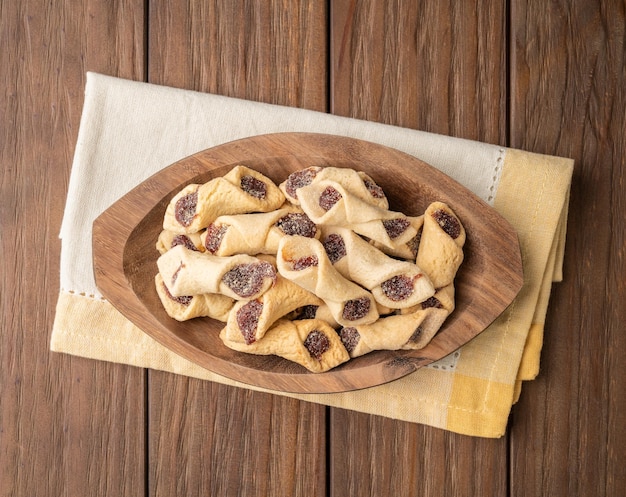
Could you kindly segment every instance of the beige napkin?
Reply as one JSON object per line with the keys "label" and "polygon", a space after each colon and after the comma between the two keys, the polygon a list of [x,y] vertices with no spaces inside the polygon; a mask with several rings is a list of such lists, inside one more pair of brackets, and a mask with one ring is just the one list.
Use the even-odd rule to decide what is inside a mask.
{"label": "beige napkin", "polygon": [[131,324],[100,296],[93,279],[91,253],[91,227],[93,220],[119,197],[158,170],[197,151],[246,136],[283,131],[324,132],[368,140],[405,151],[433,165],[474,191],[510,221],[519,234],[525,274],[524,286],[511,307],[484,332],[452,355],[389,384],[352,392],[333,394],[281,394],[313,402],[429,425],[475,436],[496,437],[504,434],[510,410],[519,395],[522,381],[533,379],[538,372],[544,322],[552,282],[561,278],[568,200],[573,161],[470,141],[321,113],[163,87],[88,73],[83,111],[61,232],[61,287],[51,339],[53,351],[156,369],[246,388],[267,391],[229,380],[199,367],[169,351]]}

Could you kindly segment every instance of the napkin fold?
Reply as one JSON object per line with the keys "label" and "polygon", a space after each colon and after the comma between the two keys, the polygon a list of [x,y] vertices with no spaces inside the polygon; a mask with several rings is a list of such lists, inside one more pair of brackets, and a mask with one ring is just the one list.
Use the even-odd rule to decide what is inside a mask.
{"label": "napkin fold", "polygon": [[[88,72],[84,104],[61,230],[61,284],[50,343],[51,351],[177,373],[211,381],[297,398],[303,400],[416,423],[420,423],[472,436],[499,437],[505,433],[509,412],[520,394],[522,382],[538,375],[544,324],[552,283],[561,280],[570,184],[573,167],[572,160],[306,110],[273,105],[131,81]],[[166,349],[128,321],[103,298],[96,287],[92,271],[91,226],[97,216],[128,191],[159,170],[188,155],[225,142],[254,135],[290,131],[329,133],[366,140],[395,148],[419,158],[446,173],[492,205],[513,225],[519,235],[524,271],[524,286],[512,304],[490,327],[452,355],[391,383],[352,392],[325,394],[298,394],[275,392],[234,381],[204,369]]]}

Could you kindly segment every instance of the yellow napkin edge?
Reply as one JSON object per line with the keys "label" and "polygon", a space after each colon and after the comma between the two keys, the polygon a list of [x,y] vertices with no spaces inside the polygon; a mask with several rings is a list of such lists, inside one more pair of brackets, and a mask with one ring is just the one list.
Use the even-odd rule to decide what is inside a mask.
{"label": "yellow napkin edge", "polygon": [[[515,314],[527,315],[528,310],[515,308],[519,306],[534,306],[534,312],[530,321],[516,378],[512,385],[499,382],[492,377],[481,377],[473,371],[469,374],[462,374],[462,367],[455,375],[447,418],[447,429],[455,432],[487,437],[498,437],[504,435],[512,405],[517,402],[521,393],[522,382],[535,378],[538,372],[543,339],[543,327],[553,281],[561,281],[571,178],[573,173],[574,161],[570,159],[531,153],[515,149],[507,149],[500,182],[493,205],[518,230],[525,272],[525,284],[518,297],[498,320],[513,319]],[[552,232],[542,229],[540,212],[527,213],[519,211],[514,201],[520,197],[516,189],[525,189],[540,197],[535,200],[538,206],[545,200],[559,214]],[[529,252],[546,253],[546,259],[528,258]],[[544,193],[552,198],[543,199]],[[506,331],[506,324],[499,328]]]}
{"label": "yellow napkin edge", "polygon": [[562,263],[564,255],[564,232],[560,227],[567,222],[565,216],[565,221],[561,220],[551,250],[544,278],[541,287],[533,320],[528,334],[516,380],[513,403],[518,403],[524,381],[532,381],[540,374],[541,354],[543,347],[545,321],[553,282],[559,282],[563,280]]}
{"label": "yellow napkin edge", "polygon": [[[573,174],[574,164],[573,159],[522,152],[524,156],[520,156],[520,151],[515,149],[507,149],[507,159],[517,162],[529,158],[537,162],[549,161],[552,166],[563,170],[562,177],[564,181],[565,194],[556,231],[555,232],[539,294],[535,311],[524,349],[514,389],[513,403],[517,403],[521,394],[523,382],[534,380],[540,372],[541,352],[543,347],[544,327],[553,282],[562,282],[564,277],[563,270],[569,209],[571,179]],[[525,167],[518,163],[516,167]],[[506,194],[506,185],[502,192]]]}
{"label": "yellow napkin edge", "polygon": [[540,366],[540,357],[543,344],[544,326],[546,316],[552,287],[554,270],[557,257],[557,247],[558,243],[554,243],[550,253],[544,277],[540,289],[534,316],[528,335],[524,349],[517,377],[517,381],[529,381],[535,379],[539,372]]}

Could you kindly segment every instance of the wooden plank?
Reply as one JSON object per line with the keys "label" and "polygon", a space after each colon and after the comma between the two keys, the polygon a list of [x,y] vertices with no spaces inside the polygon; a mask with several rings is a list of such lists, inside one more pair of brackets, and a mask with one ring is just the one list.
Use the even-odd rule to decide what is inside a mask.
{"label": "wooden plank", "polygon": [[401,422],[379,417],[333,409],[331,419],[329,472],[331,476],[331,495],[414,495],[418,496],[441,495],[506,495],[506,438],[497,440],[466,437],[421,425]]}
{"label": "wooden plank", "polygon": [[[334,0],[331,5],[331,97],[333,113],[494,143],[505,143],[506,94],[504,2],[414,2],[398,0],[379,2],[373,0],[354,2]],[[333,408],[331,416],[329,469],[332,495],[445,495],[504,495],[507,491],[507,439],[490,440],[466,437],[436,429]]]}
{"label": "wooden plank", "polygon": [[325,419],[322,408],[287,398],[219,385],[153,371],[150,375],[150,495],[172,495],[176,492],[186,495],[222,495],[226,496],[251,495],[305,495],[312,489],[324,492],[326,469],[324,449]]}
{"label": "wooden plank", "polygon": [[150,4],[149,75],[150,82],[247,99],[324,111],[327,106],[327,85],[326,8],[318,2],[303,0],[292,2],[273,0],[269,2],[250,0],[235,2],[223,0],[200,1],[194,0],[180,0],[173,2],[159,0]]}
{"label": "wooden plank", "polygon": [[563,282],[554,287],[547,321],[541,371],[539,378],[524,388],[511,433],[512,480],[511,489],[514,495],[551,495],[555,496],[622,495],[626,487],[626,470],[622,462],[626,454],[626,373],[619,357],[626,347],[623,323],[626,318],[626,284],[624,214],[626,207],[624,176],[626,168],[626,93],[624,6],[610,1],[589,2],[581,0],[566,3],[512,2],[511,105],[511,145],[534,151],[571,157],[576,161],[571,197]]}
{"label": "wooden plank", "polygon": [[332,113],[482,141],[504,144],[506,132],[505,2],[441,2],[432,0],[421,2],[402,0],[350,2],[346,0],[333,0],[331,14],[331,91]]}
{"label": "wooden plank", "polygon": [[82,106],[85,70],[95,70],[132,78],[143,78],[143,1],[85,2],[50,2],[26,0],[19,2],[0,2],[0,64],[4,90],[0,99],[0,115],[12,124],[0,127],[0,199],[0,211],[2,267],[0,271],[0,335],[1,345],[0,374],[0,495],[137,495],[144,488],[144,372],[133,368],[49,353],[49,342],[58,291],[60,242],[58,237]]}
{"label": "wooden plank", "polygon": [[[149,463],[150,467],[149,490],[152,495],[194,494],[199,488],[212,495],[309,495],[312,488],[317,495],[325,493],[326,465],[325,442],[326,408],[294,400],[161,373],[150,372],[149,422],[150,426]],[[149,82],[248,99],[325,111],[327,104],[326,71],[326,10],[313,1],[276,2],[215,0],[209,2],[194,0],[172,2],[160,0],[150,4],[149,39]],[[172,457],[172,447],[184,458],[185,464]]]}

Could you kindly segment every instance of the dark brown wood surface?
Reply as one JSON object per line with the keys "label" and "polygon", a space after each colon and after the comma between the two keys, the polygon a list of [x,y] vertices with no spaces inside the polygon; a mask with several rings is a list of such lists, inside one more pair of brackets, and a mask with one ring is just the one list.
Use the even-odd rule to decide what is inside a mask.
{"label": "dark brown wood surface", "polygon": [[[623,1],[604,0],[479,2],[473,1],[346,0],[278,2],[214,0],[0,1],[0,118],[0,249],[0,496],[61,495],[412,495],[617,496],[626,494],[626,371],[622,363],[626,348],[626,256],[625,211],[626,128],[625,9]],[[330,112],[575,158],[576,163],[571,198],[563,282],[555,286],[547,319],[541,372],[536,380],[524,385],[519,403],[514,406],[506,436],[496,440],[472,438],[435,429],[151,371],[50,353],[48,347],[59,283],[59,231],[82,106],[86,70],[138,80]]]}

